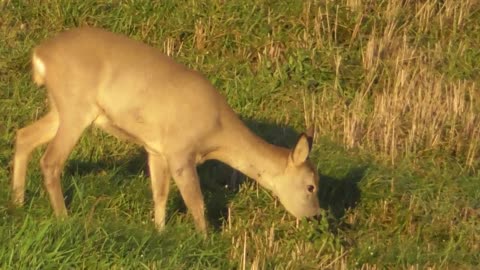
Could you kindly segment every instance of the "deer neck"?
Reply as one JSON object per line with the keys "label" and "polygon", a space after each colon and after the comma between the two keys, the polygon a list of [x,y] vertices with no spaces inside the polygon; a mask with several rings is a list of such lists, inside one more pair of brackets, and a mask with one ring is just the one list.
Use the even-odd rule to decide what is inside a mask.
{"label": "deer neck", "polygon": [[224,121],[222,127],[221,136],[219,136],[217,142],[219,145],[216,151],[212,154],[212,158],[218,160],[227,164],[251,178],[257,181],[259,184],[268,189],[273,190],[275,184],[271,181],[278,175],[284,172],[288,160],[289,150],[286,148],[273,145],[265,141],[256,135],[234,114],[229,121]]}

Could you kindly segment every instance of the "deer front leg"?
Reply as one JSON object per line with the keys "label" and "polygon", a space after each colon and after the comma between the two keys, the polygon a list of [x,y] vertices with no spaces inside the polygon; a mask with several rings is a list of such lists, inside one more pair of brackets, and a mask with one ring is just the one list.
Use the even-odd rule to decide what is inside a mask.
{"label": "deer front leg", "polygon": [[206,235],[206,223],[204,213],[204,201],[202,193],[200,187],[199,178],[197,172],[196,167],[193,161],[187,161],[183,162],[170,162],[170,170],[173,177],[178,187],[184,201],[188,209],[192,215],[197,229]]}
{"label": "deer front leg", "polygon": [[151,181],[153,198],[154,202],[154,220],[156,228],[160,231],[164,229],[165,224],[166,208],[166,204],[169,192],[170,174],[167,161],[163,156],[149,154],[148,158]]}
{"label": "deer front leg", "polygon": [[12,190],[12,200],[14,205],[20,206],[24,203],[25,185],[26,173],[31,152],[37,147],[51,140],[56,134],[58,126],[58,116],[56,111],[53,110],[39,120],[17,131],[13,169]]}

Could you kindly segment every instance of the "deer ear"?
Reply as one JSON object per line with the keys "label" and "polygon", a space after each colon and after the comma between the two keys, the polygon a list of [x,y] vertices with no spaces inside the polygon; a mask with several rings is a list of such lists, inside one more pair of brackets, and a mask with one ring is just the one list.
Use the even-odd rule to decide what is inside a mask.
{"label": "deer ear", "polygon": [[315,129],[313,125],[309,127],[305,133],[306,136],[309,144],[309,149],[311,150],[313,145],[313,141],[315,133]]}
{"label": "deer ear", "polygon": [[300,165],[306,161],[309,155],[311,148],[311,141],[307,135],[303,133],[302,133],[299,138],[297,142],[290,155],[291,160],[295,166],[299,166]]}

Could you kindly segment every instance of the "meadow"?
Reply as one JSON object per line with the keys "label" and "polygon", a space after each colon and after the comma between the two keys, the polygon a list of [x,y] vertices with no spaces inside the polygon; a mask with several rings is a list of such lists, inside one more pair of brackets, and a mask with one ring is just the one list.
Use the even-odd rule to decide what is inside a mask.
{"label": "meadow", "polygon": [[[70,269],[74,268],[151,269],[477,269],[480,261],[480,4],[477,0],[377,1],[373,0],[237,1],[212,0],[156,1],[74,1],[62,0],[40,1],[2,0],[0,7],[0,269]],[[124,34],[158,48],[178,61],[204,74],[227,99],[231,106],[254,131],[269,142],[290,147],[306,126],[315,126],[316,136],[311,158],[320,173],[319,197],[324,213],[319,221],[297,220],[286,212],[275,197],[244,176],[217,162],[208,162],[199,168],[210,227],[206,239],[197,233],[174,184],[168,202],[168,219],[165,232],[156,233],[152,220],[152,200],[145,152],[139,147],[116,139],[98,130],[88,129],[70,157],[63,176],[63,188],[70,216],[62,222],[55,219],[43,186],[39,163],[44,147],[35,152],[30,163],[25,206],[17,210],[10,204],[10,182],[16,130],[41,117],[47,110],[45,90],[35,86],[31,80],[30,53],[36,44],[62,30],[83,25],[93,25]]]}

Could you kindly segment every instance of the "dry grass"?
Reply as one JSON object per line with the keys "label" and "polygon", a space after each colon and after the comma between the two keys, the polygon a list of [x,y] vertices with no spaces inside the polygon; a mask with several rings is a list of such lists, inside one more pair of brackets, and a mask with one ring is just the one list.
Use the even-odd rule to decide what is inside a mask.
{"label": "dry grass", "polygon": [[[350,32],[350,37],[344,37],[346,47],[351,48],[361,43],[363,74],[357,78],[358,90],[353,97],[343,95],[339,81],[343,80],[344,61],[340,52],[333,53],[333,60],[336,73],[335,82],[331,89],[326,88],[316,100],[318,111],[316,118],[317,126],[321,127],[319,131],[325,134],[333,134],[348,147],[359,147],[378,153],[392,163],[401,158],[438,150],[446,152],[460,158],[467,167],[476,168],[480,155],[480,101],[478,81],[448,77],[435,69],[449,54],[464,55],[467,41],[452,42],[459,31],[466,31],[467,20],[473,11],[478,10],[478,2],[470,1],[446,1],[442,4],[437,1],[388,1],[383,5],[375,5],[373,1],[345,1],[345,5],[350,7],[357,19],[354,28]],[[313,7],[313,1],[306,1],[304,8],[305,18],[304,46],[313,50],[317,47],[330,46],[334,52],[334,46],[339,43],[337,33],[342,26],[338,24],[338,14],[334,14],[328,7]],[[364,16],[377,16],[370,33],[361,31]],[[430,42],[425,42],[424,37],[433,34],[437,37]]]}

